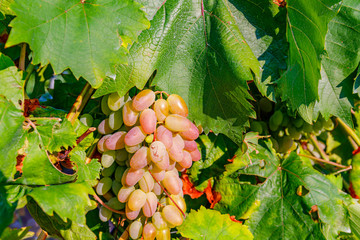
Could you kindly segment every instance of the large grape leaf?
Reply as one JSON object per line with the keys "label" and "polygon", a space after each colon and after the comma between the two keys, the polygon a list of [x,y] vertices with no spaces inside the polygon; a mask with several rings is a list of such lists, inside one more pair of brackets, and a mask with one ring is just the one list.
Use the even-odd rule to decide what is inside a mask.
{"label": "large grape leaf", "polygon": [[[306,159],[301,159],[294,153],[284,160],[280,161],[272,151],[269,144],[265,145],[256,149],[260,152],[264,151],[268,153],[261,154],[270,157],[264,159],[256,157],[252,160],[252,165],[240,169],[237,173],[222,179],[215,187],[215,191],[219,192],[223,199],[214,207],[222,212],[226,212],[239,218],[245,217],[249,218],[246,222],[256,239],[333,239],[339,232],[348,230],[348,219],[343,205],[344,197],[332,183],[324,176],[315,170]],[[245,182],[246,178],[255,178],[256,182]],[[249,154],[251,158],[256,155],[256,150]],[[310,215],[311,208],[315,214]],[[258,164],[262,160],[266,161],[262,164]]]}
{"label": "large grape leaf", "polygon": [[322,65],[321,78],[319,84],[319,96],[320,100],[318,104],[318,108],[324,117],[327,118],[332,115],[339,117],[345,121],[349,126],[353,125],[351,117],[351,109],[353,102],[352,94],[353,86],[353,77],[346,78],[355,71],[359,64],[360,58],[360,2],[356,0],[344,0],[341,8],[339,14],[330,21],[325,43],[326,53],[322,59]]}
{"label": "large grape leaf", "polygon": [[[0,95],[4,96],[10,101],[18,108],[20,109],[21,107],[19,103],[19,101],[23,101],[23,87],[24,81],[22,81],[22,72],[18,71],[16,67],[12,66],[2,70],[0,70],[0,78],[1,82],[0,87]],[[7,63],[9,64],[8,60]]]}
{"label": "large grape leaf", "polygon": [[126,55],[127,50],[121,43],[125,41],[127,43],[136,40],[138,32],[149,27],[149,23],[145,16],[144,12],[140,10],[141,5],[131,0],[87,0],[83,1],[75,0],[64,1],[60,0],[49,1],[45,0],[38,0],[26,1],[16,0],[11,7],[17,16],[11,23],[12,30],[5,46],[11,46],[24,42],[28,43],[33,51],[33,64],[45,65],[51,63],[55,73],[60,73],[69,67],[77,78],[81,76],[91,83],[92,87],[99,87],[106,76],[111,74],[113,65],[127,62]]}
{"label": "large grape leaf", "polygon": [[23,146],[25,139],[25,131],[22,126],[23,124],[24,118],[21,111],[15,107],[12,103],[8,102],[7,100],[0,96],[0,134],[1,138],[0,145],[0,183],[5,182],[8,180],[12,180],[16,171],[15,167],[17,162],[16,158],[18,155],[18,150]]}
{"label": "large grape leaf", "polygon": [[121,96],[134,86],[142,88],[156,69],[157,73],[152,85],[167,92],[180,94],[189,106],[189,118],[202,125],[206,133],[211,130],[215,133],[223,133],[238,143],[242,141],[242,133],[249,117],[255,115],[247,99],[251,98],[247,91],[247,81],[252,80],[259,81],[260,67],[259,63],[244,39],[237,25],[226,0],[208,1],[196,1],[184,0],[180,1],[168,0],[159,10],[151,22],[151,28],[140,35],[139,42],[134,44],[130,51],[130,60],[129,65],[119,65],[116,79],[110,79],[96,92],[95,97],[117,90]]}
{"label": "large grape leaf", "polygon": [[[14,62],[12,61],[10,57],[7,56],[0,52],[0,70],[3,70],[9,67],[14,66]],[[1,28],[0,26],[0,30],[1,32]]]}
{"label": "large grape leaf", "polygon": [[14,0],[0,0],[0,12],[4,14],[4,15],[6,14],[10,15],[14,15],[14,13],[11,8],[11,5]]}
{"label": "large grape leaf", "polygon": [[286,56],[288,48],[285,35],[286,23],[286,10],[275,5],[272,0],[256,0],[240,1],[230,0],[229,6],[232,11],[235,20],[246,41],[259,61],[262,68],[261,80],[255,82],[258,88],[262,94],[275,101],[275,99],[273,82],[279,78],[281,70],[286,70]]}
{"label": "large grape leaf", "polygon": [[198,240],[202,239],[211,240],[218,240],[239,239],[250,240],[254,238],[248,228],[240,223],[232,221],[227,213],[222,215],[220,212],[214,210],[208,209],[202,206],[198,211],[192,210],[187,217],[182,225],[178,229],[178,230],[182,236],[188,238]]}
{"label": "large grape leaf", "polygon": [[308,0],[287,0],[287,39],[289,43],[289,48],[288,69],[278,81],[282,99],[288,101],[292,109],[297,110],[304,119],[310,123],[313,119],[313,110],[316,100],[318,100],[318,83],[321,77],[320,73],[321,63],[321,55],[323,54],[325,46],[325,38],[330,20],[335,16],[340,7],[340,0],[318,0],[312,1],[310,5]]}

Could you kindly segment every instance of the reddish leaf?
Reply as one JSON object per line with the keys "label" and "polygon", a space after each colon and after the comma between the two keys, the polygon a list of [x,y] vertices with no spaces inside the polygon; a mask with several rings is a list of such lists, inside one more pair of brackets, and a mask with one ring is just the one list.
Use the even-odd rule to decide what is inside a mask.
{"label": "reddish leaf", "polygon": [[353,185],[354,184],[350,183],[349,190],[350,194],[353,198],[360,199],[360,198],[356,193],[353,187]]}
{"label": "reddish leaf", "polygon": [[355,155],[359,153],[360,151],[360,147],[359,147],[351,153],[354,155]]}
{"label": "reddish leaf", "polygon": [[214,208],[215,204],[219,202],[221,199],[221,194],[217,192],[215,192],[212,188],[211,184],[211,180],[209,178],[208,182],[208,186],[207,186],[204,191],[208,200],[211,203],[210,208]]}
{"label": "reddish leaf", "polygon": [[37,108],[40,107],[40,104],[38,99],[25,99],[24,104],[24,116],[27,117]]}
{"label": "reddish leaf", "polygon": [[280,7],[285,7],[286,5],[286,1],[284,0],[273,0],[273,3],[279,6]]}
{"label": "reddish leaf", "polygon": [[203,195],[204,192],[199,192],[201,191],[196,190],[194,184],[189,180],[188,173],[187,175],[185,171],[181,176],[181,179],[183,183],[183,193],[188,195],[193,199],[199,198],[199,197]]}
{"label": "reddish leaf", "polygon": [[235,222],[242,223],[244,222],[241,221],[236,219],[235,216],[230,216],[230,219]]}
{"label": "reddish leaf", "polygon": [[227,159],[228,162],[232,163],[236,157],[236,155],[234,155],[231,159]]}
{"label": "reddish leaf", "polygon": [[19,154],[16,158],[17,161],[16,166],[16,170],[20,172],[21,173],[22,173],[23,161],[25,157],[25,155],[23,155]]}

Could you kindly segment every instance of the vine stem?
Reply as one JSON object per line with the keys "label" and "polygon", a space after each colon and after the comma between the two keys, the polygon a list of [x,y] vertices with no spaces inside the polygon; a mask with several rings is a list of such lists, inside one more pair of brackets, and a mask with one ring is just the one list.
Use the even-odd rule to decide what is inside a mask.
{"label": "vine stem", "polygon": [[360,145],[360,139],[352,129],[347,125],[339,118],[337,117],[336,119],[337,121],[343,128],[348,135],[352,137],[352,138],[359,147]]}
{"label": "vine stem", "polygon": [[119,211],[114,209],[110,207],[101,200],[100,197],[95,194],[93,196],[95,199],[97,201],[103,206],[109,210],[115,213],[121,214],[125,214],[125,212],[123,211]]}
{"label": "vine stem", "polygon": [[182,210],[178,205],[171,197],[168,193],[167,191],[160,183],[153,175],[151,171],[149,169],[149,172],[153,178],[156,182],[158,185],[159,183],[159,185],[165,193],[175,205],[177,207],[184,217],[186,217],[185,213]]}
{"label": "vine stem", "polygon": [[345,169],[349,168],[349,166],[345,166],[331,161],[329,161],[322,159],[312,156],[302,154],[298,154],[298,156],[306,157],[307,158],[320,162],[335,166],[341,168]]}
{"label": "vine stem", "polygon": [[314,145],[316,149],[317,149],[321,156],[324,160],[329,161],[329,157],[328,156],[321,147],[320,147],[316,137],[312,134],[310,134],[309,137],[311,141]]}
{"label": "vine stem", "polygon": [[76,119],[77,119],[83,109],[87,103],[94,91],[94,90],[89,83],[86,83],[86,84],[79,95],[78,96],[75,102],[66,117],[72,124],[74,124]]}

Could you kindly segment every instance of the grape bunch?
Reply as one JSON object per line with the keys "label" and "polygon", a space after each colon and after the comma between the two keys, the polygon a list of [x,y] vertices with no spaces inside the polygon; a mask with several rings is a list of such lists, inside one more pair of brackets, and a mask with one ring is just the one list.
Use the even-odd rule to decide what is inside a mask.
{"label": "grape bunch", "polygon": [[[330,119],[326,120],[320,115],[317,120],[312,124],[307,123],[299,116],[294,117],[280,109],[278,109],[271,114],[267,122],[263,121],[259,121],[255,120],[251,122],[250,127],[251,131],[257,132],[262,135],[267,135],[271,134],[271,139],[273,146],[276,151],[280,153],[284,153],[292,149],[292,150],[296,149],[297,145],[296,141],[301,140],[305,135],[310,134],[317,136],[326,131],[332,131],[334,128],[334,122]],[[272,112],[272,105],[270,101],[265,98],[261,98],[259,102],[260,109],[263,113],[267,114]]]}
{"label": "grape bunch", "polygon": [[[132,98],[126,96],[120,97],[116,92],[103,97],[101,104],[102,111],[108,117],[98,125],[98,132],[104,136],[98,141],[97,148],[102,155],[101,162],[103,167],[102,176],[96,188],[97,195],[107,195],[108,200],[107,205],[116,210],[125,210],[126,218],[131,221],[129,228],[130,238],[135,239],[142,237],[144,239],[170,239],[170,229],[182,224],[186,206],[183,196],[182,183],[178,173],[190,167],[193,161],[197,161],[202,157],[195,141],[199,135],[199,131],[195,124],[187,119],[188,111],[186,103],[179,95],[173,94],[163,100],[161,91],[160,96],[156,101],[156,93],[149,89],[140,92]],[[112,217],[112,212],[101,205],[99,212],[100,220],[107,221]]]}

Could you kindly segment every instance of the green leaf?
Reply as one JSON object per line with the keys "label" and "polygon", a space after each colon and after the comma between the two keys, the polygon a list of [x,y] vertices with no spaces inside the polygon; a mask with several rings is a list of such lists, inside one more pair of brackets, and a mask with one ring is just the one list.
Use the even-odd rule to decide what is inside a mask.
{"label": "green leaf", "polygon": [[356,203],[350,205],[349,208],[350,218],[349,216],[350,222],[350,226],[353,233],[359,238],[360,238],[360,205],[357,201]]}
{"label": "green leaf", "polygon": [[240,223],[236,222],[233,222],[228,214],[224,215],[217,211],[208,209],[202,207],[197,211],[192,210],[178,230],[182,236],[188,238],[196,240],[203,239],[212,240],[242,239],[246,240],[253,239],[252,235],[248,228]]}
{"label": "green leaf", "polygon": [[235,20],[246,41],[259,61],[262,68],[261,80],[255,82],[255,83],[262,94],[275,101],[275,99],[273,82],[280,77],[280,70],[286,70],[286,56],[288,48],[286,41],[285,31],[286,27],[286,12],[284,8],[280,8],[274,4],[272,0],[259,0],[239,1],[229,0],[229,6],[232,11]]}
{"label": "green leaf", "polygon": [[76,152],[72,152],[71,156],[71,160],[76,164],[78,171],[77,170],[78,179],[77,177],[77,182],[87,182],[92,186],[97,184],[97,180],[99,177],[101,166],[97,159],[92,159],[91,163],[85,164],[86,159],[86,153],[83,151],[77,151],[73,150]]}
{"label": "green leaf", "polygon": [[352,162],[352,169],[350,173],[350,181],[352,185],[354,191],[356,195],[360,196],[360,154],[357,154],[353,157]]}
{"label": "green leaf", "polygon": [[17,109],[14,105],[6,100],[0,96],[0,133],[1,137],[0,146],[0,183],[5,182],[8,180],[12,180],[16,171],[15,167],[17,162],[16,158],[18,155],[18,150],[23,147],[25,139],[24,135],[25,133],[22,126],[24,121],[24,118],[21,111]]}
{"label": "green leaf", "polygon": [[15,15],[15,14],[11,8],[11,4],[15,1],[13,0],[0,0],[0,12],[4,14],[5,15]]}
{"label": "green leaf", "polygon": [[12,66],[0,71],[0,77],[1,81],[0,90],[0,95],[4,96],[10,101],[18,108],[20,109],[21,108],[19,102],[20,99],[23,103],[23,88],[24,83],[22,80],[22,72],[18,71],[16,67]]}
{"label": "green leaf", "polygon": [[114,65],[126,62],[126,54],[127,50],[122,44],[120,38],[127,43],[136,40],[138,32],[149,27],[149,23],[144,14],[140,9],[141,5],[131,0],[88,0],[84,1],[72,0],[67,1],[57,0],[49,2],[45,0],[33,0],[30,5],[27,1],[15,0],[12,8],[17,16],[11,23],[12,30],[6,45],[11,46],[24,42],[28,43],[33,51],[33,64],[47,65],[50,61],[56,75],[69,67],[77,78],[81,76],[87,80],[95,88],[99,87],[106,76],[111,74]]}
{"label": "green leaf", "polygon": [[0,52],[0,70],[3,70],[9,67],[14,66],[14,62],[12,61],[10,57],[7,56]]}
{"label": "green leaf", "polygon": [[322,59],[322,66],[321,79],[319,83],[319,94],[320,100],[318,106],[323,116],[327,119],[332,115],[339,117],[350,126],[353,125],[351,117],[351,109],[353,102],[352,92],[353,90],[353,77],[346,78],[357,69],[360,59],[360,28],[359,24],[360,16],[360,6],[358,0],[344,0],[339,14],[330,21],[325,43],[326,53]]}
{"label": "green leaf", "polygon": [[[33,199],[30,199],[29,204],[28,202],[27,208],[32,216],[40,226],[44,230],[50,234],[61,238],[62,239],[80,240],[84,239],[95,240],[97,236],[84,224],[76,223],[68,219],[67,222],[63,221],[55,211],[54,216],[50,216],[45,213]],[[66,206],[70,209],[72,207]]]}
{"label": "green leaf", "polygon": [[293,110],[298,110],[303,119],[310,123],[313,119],[312,112],[314,107],[315,101],[318,100],[318,84],[320,77],[321,59],[325,46],[325,38],[330,20],[335,16],[340,7],[340,0],[321,0],[312,1],[310,5],[307,0],[287,0],[287,39],[289,43],[289,50],[288,69],[278,81],[282,99],[288,101]]}
{"label": "green leaf", "polygon": [[34,236],[34,232],[29,232],[29,231],[31,227],[29,226],[30,227],[25,227],[17,229],[6,228],[2,235],[1,234],[0,239],[6,239],[17,240],[21,240],[26,238],[30,238]]}
{"label": "green leaf", "polygon": [[93,205],[88,195],[94,193],[93,189],[89,185],[82,183],[70,183],[66,184],[46,186],[35,188],[28,194],[30,196],[36,201],[46,214],[52,216],[56,212],[65,223],[68,219],[80,224],[85,224],[85,214]]}
{"label": "green leaf", "polygon": [[247,80],[259,80],[260,74],[260,65],[250,48],[246,43],[233,17],[227,1],[223,0],[212,1],[168,0],[159,10],[151,22],[151,28],[139,35],[139,41],[130,48],[129,65],[120,65],[117,69],[116,80],[109,78],[93,97],[98,97],[118,89],[119,94],[124,95],[132,86],[142,89],[155,70],[157,71],[155,78],[151,84],[164,91],[181,95],[189,107],[189,118],[202,125],[207,134],[211,129],[214,133],[223,133],[237,143],[241,145],[243,129],[247,124],[249,116],[255,116],[252,108],[248,101],[251,97],[248,92]]}
{"label": "green leaf", "polygon": [[[263,168],[258,164],[262,157],[252,159],[252,165],[238,171],[237,173],[222,179],[215,187],[215,191],[221,193],[222,199],[215,207],[222,212],[226,212],[239,218],[246,214],[250,218],[246,222],[256,239],[332,239],[337,236],[339,231],[345,231],[348,226],[348,221],[346,211],[343,204],[344,198],[337,188],[325,177],[314,169],[306,159],[301,159],[294,153],[284,160],[280,161],[275,154],[261,143],[262,147],[257,148],[261,155],[269,157],[264,159],[267,162]],[[316,205],[318,209],[313,215],[314,221],[309,213],[311,208]],[[316,215],[318,214],[320,223],[316,222]],[[249,179],[254,179],[254,176],[256,181],[243,181]],[[257,207],[252,206],[255,201],[257,201]],[[250,154],[253,156],[256,152]],[[245,213],[251,211],[248,215]]]}

